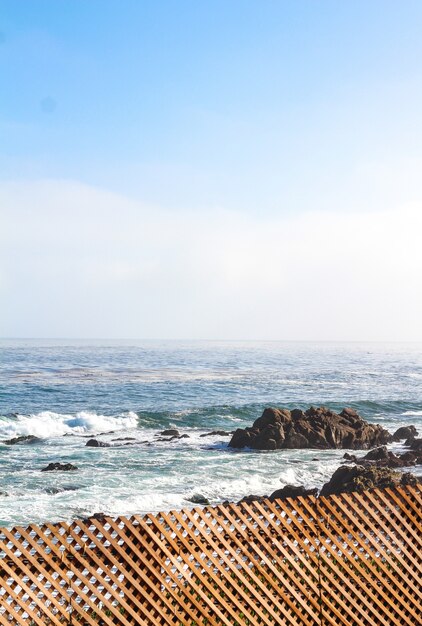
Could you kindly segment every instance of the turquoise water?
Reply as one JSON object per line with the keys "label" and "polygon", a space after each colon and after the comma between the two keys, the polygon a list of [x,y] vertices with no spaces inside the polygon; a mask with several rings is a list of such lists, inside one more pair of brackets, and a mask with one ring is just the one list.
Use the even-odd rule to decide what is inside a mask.
{"label": "turquoise water", "polygon": [[[199,492],[215,503],[227,499],[238,499],[249,493],[265,494],[289,482],[319,487],[338,466],[344,451],[284,451],[265,453],[227,450],[228,436],[200,437],[213,429],[231,430],[251,423],[266,406],[301,407],[324,404],[338,410],[347,405],[356,408],[362,416],[393,431],[400,425],[413,423],[422,429],[422,344],[251,342],[216,342],[0,340],[0,442],[15,436],[33,434],[41,439],[36,444],[12,446],[0,445],[0,526],[87,516],[99,510],[112,515],[137,513],[189,506],[188,498]],[[51,461],[71,462],[78,466],[78,472],[41,474],[40,469]],[[157,442],[159,432],[171,425],[190,437],[170,442]],[[110,448],[86,448],[87,436],[101,434],[100,439],[114,445]],[[134,438],[127,441],[115,441],[125,437]]]}

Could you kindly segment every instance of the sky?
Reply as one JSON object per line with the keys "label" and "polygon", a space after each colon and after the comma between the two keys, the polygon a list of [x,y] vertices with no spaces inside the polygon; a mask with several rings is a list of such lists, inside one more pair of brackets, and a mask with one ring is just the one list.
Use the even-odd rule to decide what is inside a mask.
{"label": "sky", "polygon": [[0,1],[0,337],[19,337],[401,341],[422,341],[422,5],[421,1],[259,0],[118,0],[35,0],[28,2]]}

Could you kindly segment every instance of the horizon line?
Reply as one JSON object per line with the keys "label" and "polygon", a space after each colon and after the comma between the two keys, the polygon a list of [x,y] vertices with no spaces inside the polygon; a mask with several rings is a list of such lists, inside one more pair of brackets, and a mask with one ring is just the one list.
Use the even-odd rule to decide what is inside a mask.
{"label": "horizon line", "polygon": [[231,342],[292,343],[422,343],[422,339],[295,339],[279,339],[241,338],[165,338],[154,337],[152,338],[140,337],[68,337],[64,336],[50,337],[39,336],[31,337],[11,337],[0,337],[0,341],[114,341],[149,341],[172,342]]}

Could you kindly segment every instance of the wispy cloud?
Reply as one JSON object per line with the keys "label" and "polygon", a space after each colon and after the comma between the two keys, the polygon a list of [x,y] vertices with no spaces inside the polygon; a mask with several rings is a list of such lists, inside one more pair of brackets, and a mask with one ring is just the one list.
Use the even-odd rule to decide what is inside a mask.
{"label": "wispy cloud", "polygon": [[289,216],[264,218],[220,208],[191,211],[174,211],[143,205],[130,199],[71,180],[0,183],[0,295],[2,303],[0,336],[84,336],[121,337],[393,340],[422,339],[421,319],[422,309],[420,234],[422,230],[422,208],[418,203],[370,212],[313,211]]}

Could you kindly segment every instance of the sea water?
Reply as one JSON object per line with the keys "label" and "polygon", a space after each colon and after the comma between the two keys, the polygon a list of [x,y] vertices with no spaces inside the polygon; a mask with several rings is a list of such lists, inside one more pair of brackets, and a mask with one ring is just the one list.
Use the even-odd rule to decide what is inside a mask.
{"label": "sea water", "polygon": [[[262,452],[228,449],[229,435],[200,436],[215,430],[229,431],[252,424],[266,406],[301,408],[323,405],[340,411],[345,405],[355,408],[368,422],[379,423],[392,432],[401,425],[415,424],[422,432],[422,344],[259,342],[1,340],[0,351],[0,525],[9,526],[86,517],[100,511],[113,516],[137,514],[192,506],[189,498],[198,493],[213,503],[239,499],[251,493],[265,495],[286,484],[302,484],[308,487],[320,487],[341,463],[344,450],[289,450]],[[73,463],[79,470],[68,472],[40,472],[50,462]],[[189,437],[161,442],[160,432],[170,427]],[[5,440],[24,435],[36,435],[36,443],[4,445]],[[112,445],[104,448],[85,447],[89,436]],[[400,450],[403,444],[394,444]]]}

